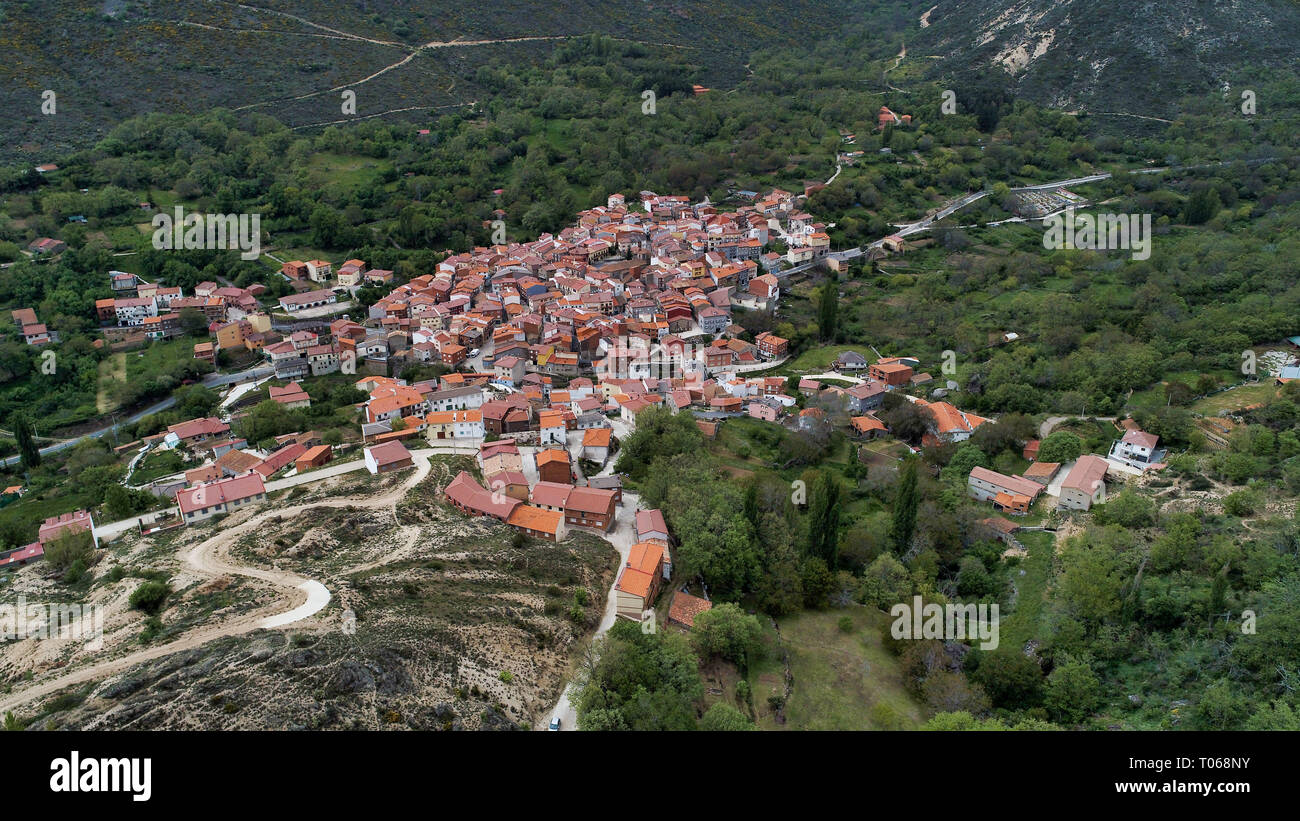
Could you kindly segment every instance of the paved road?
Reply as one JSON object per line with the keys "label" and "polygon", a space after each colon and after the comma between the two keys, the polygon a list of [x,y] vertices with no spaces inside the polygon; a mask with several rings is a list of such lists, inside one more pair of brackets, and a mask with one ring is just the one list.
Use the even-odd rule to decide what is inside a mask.
{"label": "paved road", "polygon": [[[66,440],[40,449],[41,455],[53,454],[72,447],[85,440],[93,438],[99,438],[111,433],[120,426],[133,424],[148,416],[164,411],[175,405],[176,401],[173,397],[168,397],[145,408],[122,420],[72,439]],[[211,373],[204,376],[202,382],[205,386],[214,388],[236,383],[263,378],[274,374],[272,367],[258,367],[230,374]],[[19,462],[19,456],[13,456],[3,460],[0,465],[8,466]]]}

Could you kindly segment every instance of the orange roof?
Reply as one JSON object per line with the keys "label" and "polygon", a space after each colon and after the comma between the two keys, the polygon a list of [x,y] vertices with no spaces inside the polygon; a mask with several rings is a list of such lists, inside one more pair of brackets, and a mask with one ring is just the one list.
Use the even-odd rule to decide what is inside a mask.
{"label": "orange roof", "polygon": [[695,618],[700,614],[712,609],[712,602],[681,591],[676,591],[672,599],[669,610],[669,619],[689,627],[693,627]]}
{"label": "orange roof", "polygon": [[512,526],[539,532],[557,534],[565,514],[558,511],[550,511],[524,504],[520,504],[511,513],[506,522]]}
{"label": "orange roof", "polygon": [[618,590],[643,598],[648,596],[653,580],[652,574],[641,571],[631,567],[625,567],[616,586]]}
{"label": "orange roof", "polygon": [[584,447],[607,447],[611,444],[612,428],[592,428],[585,431],[582,443]]}
{"label": "orange roof", "polygon": [[863,433],[873,430],[887,431],[887,429],[883,422],[871,416],[861,416],[857,417],[852,417],[850,421],[854,429]]}
{"label": "orange roof", "polygon": [[642,542],[633,545],[629,552],[628,567],[647,573],[657,572],[664,559],[664,549],[661,545],[650,542]]}
{"label": "orange roof", "polygon": [[547,449],[537,453],[535,459],[537,465],[540,466],[554,462],[569,464],[569,455],[567,451],[555,449]]}

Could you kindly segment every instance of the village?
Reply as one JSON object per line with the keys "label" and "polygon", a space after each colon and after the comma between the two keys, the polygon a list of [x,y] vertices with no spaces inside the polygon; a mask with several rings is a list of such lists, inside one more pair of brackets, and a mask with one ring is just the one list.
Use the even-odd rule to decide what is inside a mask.
{"label": "village", "polygon": [[[95,304],[106,339],[163,339],[179,333],[182,310],[201,312],[212,340],[194,345],[193,357],[215,363],[221,350],[262,356],[251,383],[233,387],[224,406],[242,392],[265,383],[270,400],[286,408],[310,407],[312,398],[298,380],[334,374],[366,397],[355,405],[357,442],[326,444],[315,430],[277,436],[273,447],[256,447],[231,429],[241,414],[195,418],[118,449],[142,456],[156,450],[178,450],[192,467],[150,484],[150,491],[175,503],[169,509],[98,527],[84,509],[48,520],[37,541],[0,558],[3,565],[39,560],[45,544],[67,530],[90,530],[97,544],[134,529],[145,535],[202,522],[266,502],[270,493],[363,469],[374,476],[402,470],[433,453],[473,454],[483,482],[462,470],[441,491],[447,502],[467,516],[493,518],[528,538],[561,543],[573,527],[598,533],[617,547],[622,561],[611,598],[618,617],[638,621],[651,616],[656,599],[672,578],[672,537],[663,511],[640,509],[613,469],[620,443],[636,429],[638,414],[652,406],[690,415],[710,439],[728,420],[742,417],[805,432],[839,427],[856,443],[891,435],[877,413],[894,392],[927,415],[920,448],[961,443],[988,420],[943,400],[956,383],[939,384],[916,357],[840,352],[826,373],[797,376],[765,375],[788,361],[791,343],[767,330],[748,337],[733,311],[778,311],[784,283],[811,259],[833,264],[822,225],[799,209],[800,197],[776,189],[731,213],[681,197],[642,192],[636,209],[617,193],[558,235],[447,256],[434,271],[393,288],[355,319],[346,299],[358,286],[391,286],[393,271],[371,270],[359,260],[286,262],[280,273],[296,290],[269,312],[259,299],[265,288],[201,283],[192,297],[123,272],[109,273],[116,297]],[[1000,514],[1021,518],[1044,495],[1051,509],[1086,511],[1106,501],[1106,483],[1163,467],[1157,439],[1126,419],[1107,455],[1083,454],[1067,464],[1037,461],[1038,439],[1022,443],[1030,467],[1017,477],[974,466],[967,478],[968,495]],[[689,580],[679,580],[669,612],[698,613],[708,608],[707,591],[688,592]],[[441,376],[409,382],[394,375],[413,364],[441,366]],[[1003,539],[1019,527],[1001,515],[984,520]],[[776,234],[790,243],[784,256],[762,250]],[[42,328],[24,315],[24,330],[39,344]]]}

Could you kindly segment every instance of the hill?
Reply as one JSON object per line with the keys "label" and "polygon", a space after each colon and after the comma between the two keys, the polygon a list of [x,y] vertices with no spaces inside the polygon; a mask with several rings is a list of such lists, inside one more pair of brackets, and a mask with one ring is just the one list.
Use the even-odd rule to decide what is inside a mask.
{"label": "hill", "polygon": [[923,28],[919,19],[909,39],[912,54],[943,55],[940,71],[958,77],[968,72],[995,83],[1004,82],[1017,96],[1055,107],[1167,117],[1175,113],[1179,98],[1228,89],[1236,98],[1271,69],[1295,70],[1295,43],[1300,36],[1300,5],[1284,0],[1238,0],[1228,3],[1209,3],[1198,0],[1164,0],[1157,2],[1054,0],[962,0],[934,4]]}

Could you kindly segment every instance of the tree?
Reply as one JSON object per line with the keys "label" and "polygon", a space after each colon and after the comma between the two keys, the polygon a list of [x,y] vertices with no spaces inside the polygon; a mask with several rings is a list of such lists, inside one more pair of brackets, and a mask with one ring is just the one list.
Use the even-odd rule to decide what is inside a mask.
{"label": "tree", "polygon": [[728,704],[721,702],[717,702],[710,707],[700,721],[700,729],[715,732],[747,731],[756,729],[753,723],[740,711]]}
{"label": "tree", "polygon": [[742,672],[746,671],[751,661],[757,659],[761,652],[761,640],[762,628],[755,616],[747,614],[736,604],[723,602],[697,616],[691,633],[692,643],[697,653],[703,657],[717,655],[735,663]]}
{"label": "tree", "polygon": [[21,465],[26,472],[32,470],[42,464],[39,449],[34,440],[34,428],[26,414],[18,413],[12,417],[12,426],[20,456]]}
{"label": "tree", "polygon": [[1100,683],[1089,665],[1081,661],[1070,659],[1056,667],[1047,679],[1044,697],[1045,706],[1054,720],[1067,724],[1077,724],[1096,711],[1102,704]]}
{"label": "tree", "polygon": [[828,470],[817,471],[811,490],[811,501],[808,520],[810,553],[819,556],[825,561],[828,568],[834,570],[838,562],[838,549],[841,487],[835,476]]}
{"label": "tree", "polygon": [[989,696],[994,707],[1012,710],[1027,709],[1038,705],[1042,698],[1043,675],[1038,663],[1017,650],[981,653],[978,667],[970,674],[971,680],[982,687]]}
{"label": "tree", "polygon": [[66,527],[60,534],[47,542],[44,547],[44,562],[62,573],[78,566],[83,570],[94,562],[94,545],[92,534],[87,530],[75,531]]}
{"label": "tree", "polygon": [[818,323],[821,339],[825,341],[834,340],[837,331],[838,321],[838,285],[832,277],[824,283],[819,290],[818,297]]}
{"label": "tree", "polygon": [[1082,439],[1076,435],[1067,431],[1059,431],[1051,434],[1041,441],[1036,461],[1054,463],[1063,463],[1073,461],[1079,458],[1083,449]]}
{"label": "tree", "polygon": [[891,532],[896,552],[902,555],[908,551],[915,531],[918,502],[916,459],[907,458],[900,475],[894,502]]}

